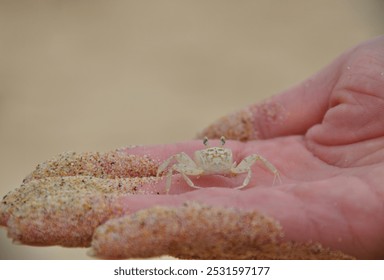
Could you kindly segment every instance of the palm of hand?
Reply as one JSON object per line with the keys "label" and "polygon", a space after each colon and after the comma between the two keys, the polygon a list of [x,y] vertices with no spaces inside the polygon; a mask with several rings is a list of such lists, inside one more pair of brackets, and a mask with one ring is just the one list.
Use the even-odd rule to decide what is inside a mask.
{"label": "palm of hand", "polygon": [[[384,244],[382,237],[384,230],[384,190],[382,185],[384,180],[384,90],[384,37],[366,43],[346,53],[312,78],[261,105],[251,106],[244,111],[214,123],[201,134],[215,139],[223,135],[230,139],[247,141],[228,141],[225,146],[231,149],[236,163],[251,154],[260,154],[277,167],[283,183],[272,186],[273,175],[256,164],[252,166],[253,174],[248,186],[240,191],[232,188],[241,184],[244,179],[243,175],[232,177],[213,175],[193,179],[196,184],[205,188],[197,190],[190,188],[179,174],[173,175],[171,195],[157,195],[165,193],[165,180],[149,184],[144,183],[141,189],[155,195],[125,195],[111,198],[111,205],[120,205],[118,209],[128,214],[159,205],[177,207],[191,200],[206,205],[237,208],[246,211],[255,211],[272,218],[281,224],[285,239],[299,242],[314,241],[360,258],[383,258]],[[134,155],[150,155],[153,159],[162,161],[174,154],[185,152],[190,155],[195,151],[203,148],[201,140],[172,145],[130,148],[119,152]],[[90,231],[107,220],[109,216],[103,216]],[[239,127],[246,127],[247,131],[236,134]],[[0,221],[6,226],[8,216]],[[140,176],[153,176],[150,172]],[[95,240],[101,230],[96,230]],[[139,224],[137,231],[143,230]]]}
{"label": "palm of hand", "polygon": [[[248,155],[256,153],[263,155],[276,166],[281,174],[283,182],[280,186],[271,187],[272,177],[265,171],[253,166],[253,175],[248,188],[240,194],[234,194],[223,188],[223,204],[249,209],[255,209],[277,219],[282,224],[286,239],[301,241],[316,240],[333,248],[337,248],[359,258],[383,258],[384,211],[383,207],[384,199],[384,143],[384,38],[381,37],[356,48],[345,54],[328,67],[304,83],[261,105],[252,106],[248,109],[252,111],[257,133],[251,132],[265,139],[281,136],[270,140],[227,143],[233,151],[237,162]],[[219,137],[237,128],[222,124],[227,120],[221,120],[202,133],[211,137]],[[214,178],[210,177],[207,185],[228,186],[237,186],[242,179]],[[220,189],[213,198],[203,192],[196,191],[193,197],[210,204],[220,204]],[[187,187],[180,182],[178,192],[187,191]],[[187,146],[197,149],[198,143]],[[228,195],[234,197],[232,201],[228,202]]]}

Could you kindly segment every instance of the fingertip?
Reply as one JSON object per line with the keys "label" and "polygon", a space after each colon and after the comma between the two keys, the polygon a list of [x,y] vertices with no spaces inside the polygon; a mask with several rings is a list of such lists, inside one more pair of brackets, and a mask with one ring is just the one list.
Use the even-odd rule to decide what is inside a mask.
{"label": "fingertip", "polygon": [[197,134],[197,138],[202,139],[203,137],[207,137],[211,139],[217,139],[223,136],[228,139],[230,139],[242,141],[246,141],[254,139],[260,139],[258,131],[254,128],[254,120],[253,113],[251,108],[245,108],[241,110],[222,117],[212,124]]}

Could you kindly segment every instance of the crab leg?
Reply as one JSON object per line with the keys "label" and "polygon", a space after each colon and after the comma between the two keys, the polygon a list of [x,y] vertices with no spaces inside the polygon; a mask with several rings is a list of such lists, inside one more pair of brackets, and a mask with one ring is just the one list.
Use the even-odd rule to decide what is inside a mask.
{"label": "crab leg", "polygon": [[[180,154],[177,154],[170,157],[161,164],[158,168],[156,176],[159,177],[160,174],[167,168],[171,161],[175,159],[178,160],[178,158]],[[171,183],[172,175],[174,168],[174,166],[172,166],[168,171],[166,175],[166,193],[168,193],[170,189]]]}
{"label": "crab leg", "polygon": [[249,182],[252,174],[252,172],[250,168],[248,168],[248,172],[246,177],[243,182],[241,186],[236,187],[233,189],[241,189],[248,185]]}
{"label": "crab leg", "polygon": [[170,157],[161,164],[158,168],[156,176],[159,177],[160,173],[161,173],[165,170],[172,160],[176,158],[177,155],[174,155]]}
{"label": "crab leg", "polygon": [[185,154],[178,158],[179,164],[175,164],[173,167],[174,170],[180,173],[188,185],[193,188],[202,188],[200,187],[195,185],[192,181],[187,175],[197,176],[203,174],[204,171],[198,167],[194,161],[188,156]]}
{"label": "crab leg", "polygon": [[196,164],[186,153],[183,152],[172,156],[169,158],[160,165],[157,172],[157,177],[164,171],[173,159],[174,159],[178,162],[172,166],[168,171],[166,175],[166,193],[169,193],[171,185],[173,171],[176,171],[181,174],[188,185],[194,188],[201,188],[194,185],[190,178],[187,177],[187,175],[201,175],[203,172]]}
{"label": "crab leg", "polygon": [[281,183],[281,180],[278,172],[274,165],[271,164],[271,163],[261,156],[256,154],[255,154],[248,156],[241,161],[236,167],[232,167],[231,171],[236,174],[238,174],[248,172],[248,173],[242,185],[238,187],[236,187],[236,189],[240,189],[248,185],[249,182],[252,174],[251,166],[257,161],[260,160],[263,164],[274,176],[273,184],[275,184],[276,179],[278,179]]}
{"label": "crab leg", "polygon": [[202,188],[200,187],[195,185],[189,177],[184,173],[180,172],[180,173],[183,177],[186,182],[190,187],[200,189],[198,188]]}

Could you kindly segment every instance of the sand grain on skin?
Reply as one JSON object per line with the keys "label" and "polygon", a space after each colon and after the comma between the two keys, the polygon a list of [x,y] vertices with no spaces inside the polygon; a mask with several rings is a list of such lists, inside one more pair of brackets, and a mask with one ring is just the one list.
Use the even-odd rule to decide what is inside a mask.
{"label": "sand grain on skin", "polygon": [[[268,125],[274,125],[282,122],[284,119],[287,113],[281,104],[274,101],[268,100],[259,104],[255,104],[233,113],[220,118],[197,135],[197,137],[201,139],[205,136],[212,139],[219,138],[224,135],[228,139],[243,141],[257,140],[264,139],[268,129]],[[263,127],[259,125],[263,123]]]}
{"label": "sand grain on skin", "polygon": [[124,196],[138,192],[142,184],[152,183],[154,179],[149,178],[105,179],[86,176],[76,176],[72,177],[56,177],[30,181],[4,197],[0,205],[0,224],[6,226],[8,230],[8,236],[17,242],[32,245],[59,245],[69,247],[86,247],[90,245],[91,237],[95,228],[110,218],[122,215],[125,210],[113,202],[120,196]]}
{"label": "sand grain on skin", "polygon": [[50,177],[83,176],[90,176],[107,179],[138,177],[148,177],[155,176],[158,168],[158,162],[156,162],[147,156],[141,156],[131,155],[117,151],[113,151],[106,153],[88,152],[84,153],[68,152],[60,154],[49,160],[38,165],[34,171],[24,179],[24,183],[34,179]]}
{"label": "sand grain on skin", "polygon": [[134,214],[110,220],[96,229],[92,243],[92,253],[97,257],[110,259],[127,258],[145,258],[166,255],[188,259],[352,259],[342,253],[324,248],[319,244],[296,244],[292,242],[282,242],[283,231],[279,223],[272,219],[254,211],[244,211],[232,208],[215,207],[205,206],[198,203],[191,202],[177,208],[165,207],[156,207],[140,211]]}
{"label": "sand grain on skin", "polygon": [[148,193],[146,186],[156,183],[158,179],[153,177],[159,164],[147,157],[140,157],[114,151],[106,154],[92,153],[64,153],[40,165],[26,178],[21,186],[5,196],[0,204],[0,224],[8,228],[8,236],[18,243],[34,245],[59,245],[69,247],[87,247],[92,244],[95,255],[101,258],[142,258],[166,255],[189,259],[347,259],[352,258],[339,252],[327,249],[318,244],[299,244],[292,242],[282,242],[282,230],[278,222],[259,213],[230,208],[205,206],[195,202],[189,202],[179,207],[155,207],[129,214],[129,205],[117,203],[123,196]]}
{"label": "sand grain on skin", "polygon": [[148,157],[142,157],[120,153],[113,151],[105,154],[95,153],[85,153],[79,154],[71,152],[61,154],[48,161],[38,165],[34,171],[25,179],[20,187],[7,194],[0,203],[0,225],[6,226],[8,230],[8,236],[16,242],[34,245],[59,245],[71,247],[76,246],[89,246],[94,229],[109,218],[121,215],[123,210],[113,203],[117,197],[131,194],[142,193],[141,186],[151,184],[158,180],[154,177],[158,164]]}
{"label": "sand grain on skin", "polygon": [[223,136],[228,139],[244,141],[259,139],[257,132],[254,127],[253,118],[253,114],[251,110],[247,109],[242,110],[228,115],[221,118],[205,129],[196,136],[201,139],[205,137],[212,139],[219,138]]}

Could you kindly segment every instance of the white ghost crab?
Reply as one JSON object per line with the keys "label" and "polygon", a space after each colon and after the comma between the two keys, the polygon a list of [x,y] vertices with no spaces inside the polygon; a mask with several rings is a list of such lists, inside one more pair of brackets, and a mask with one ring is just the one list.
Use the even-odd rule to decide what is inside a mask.
{"label": "white ghost crab", "polygon": [[235,175],[248,172],[241,186],[235,187],[235,189],[241,189],[248,185],[252,175],[251,167],[256,161],[260,160],[263,165],[274,175],[273,184],[276,179],[280,180],[279,174],[276,168],[271,163],[261,156],[257,154],[253,154],[246,157],[237,165],[233,160],[232,150],[227,148],[223,148],[226,140],[223,135],[220,139],[221,141],[221,147],[208,147],[208,137],[204,138],[203,143],[207,148],[195,151],[194,160],[185,153],[183,152],[173,155],[166,160],[158,167],[157,176],[159,176],[168,166],[172,160],[176,160],[177,163],[173,164],[169,169],[166,175],[166,194],[170,190],[173,171],[180,173],[188,185],[193,188],[202,188],[195,185],[187,175],[192,176],[196,176],[218,174],[224,174]]}

